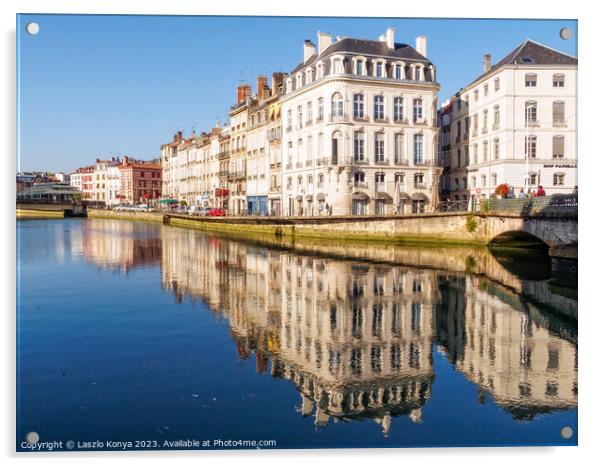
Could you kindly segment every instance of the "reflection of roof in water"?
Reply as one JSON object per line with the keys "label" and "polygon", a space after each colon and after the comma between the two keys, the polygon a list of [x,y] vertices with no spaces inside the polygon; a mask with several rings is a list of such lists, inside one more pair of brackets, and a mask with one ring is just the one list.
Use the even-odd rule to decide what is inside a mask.
{"label": "reflection of roof in water", "polygon": [[574,404],[568,403],[558,403],[553,405],[537,404],[528,404],[523,400],[518,400],[504,401],[495,399],[495,403],[511,414],[514,420],[532,420],[537,416],[566,410],[577,407],[576,401]]}
{"label": "reflection of roof in water", "polygon": [[[417,409],[422,407],[430,397],[434,374],[430,373],[413,376],[405,375],[398,377],[373,378],[365,380],[328,384],[312,374],[282,360],[274,359],[273,376],[292,381],[299,392],[304,396],[314,402],[323,414],[345,420],[368,419],[381,419],[386,415],[396,416],[408,414]],[[293,371],[298,375],[298,380],[285,376],[286,369]]]}

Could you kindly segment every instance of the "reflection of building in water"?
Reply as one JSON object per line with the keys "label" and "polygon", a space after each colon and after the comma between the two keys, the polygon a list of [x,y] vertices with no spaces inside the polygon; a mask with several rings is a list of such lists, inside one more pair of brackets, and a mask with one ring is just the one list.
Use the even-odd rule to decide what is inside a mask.
{"label": "reflection of building in water", "polygon": [[162,283],[181,300],[186,294],[204,299],[213,311],[228,318],[239,356],[246,357],[255,352],[258,372],[267,371],[269,355],[273,358],[272,375],[293,381],[302,395],[302,415],[314,414],[318,426],[326,423],[331,416],[338,418],[372,418],[382,425],[385,432],[389,429],[392,415],[407,414],[416,422],[420,421],[420,409],[430,395],[433,372],[431,348],[434,336],[431,304],[437,291],[435,272],[407,268],[375,266],[359,262],[328,260],[290,254],[203,236],[194,231],[163,229]]}
{"label": "reflection of building in water", "polygon": [[486,279],[473,276],[460,277],[446,277],[440,280],[442,303],[437,310],[437,336],[451,362],[470,380],[491,394],[495,402],[509,411],[516,418],[529,419],[537,414],[577,406],[577,349],[575,344],[554,334],[527,314],[516,309],[509,300],[504,300],[488,292]]}
{"label": "reflection of building in water", "polygon": [[308,414],[316,404],[316,424],[326,423],[329,417],[371,417],[381,423],[386,433],[389,427],[391,414],[412,413],[414,419],[419,419],[421,407],[429,396],[433,374],[431,350],[434,334],[431,303],[435,289],[435,273],[395,267],[385,267],[359,263],[327,260],[283,254],[283,276],[281,286],[283,297],[283,308],[280,335],[281,345],[275,370],[279,376],[292,380],[303,395],[302,413]]}
{"label": "reflection of building in water", "polygon": [[82,254],[88,260],[95,263],[98,267],[120,269],[125,273],[135,266],[146,266],[160,263],[161,254],[161,240],[155,226],[130,222],[103,220],[88,220],[82,226]]}

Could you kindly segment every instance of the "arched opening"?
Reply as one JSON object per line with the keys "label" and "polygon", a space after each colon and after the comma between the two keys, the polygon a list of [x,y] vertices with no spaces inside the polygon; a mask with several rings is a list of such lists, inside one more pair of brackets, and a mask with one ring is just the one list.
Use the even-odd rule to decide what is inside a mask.
{"label": "arched opening", "polygon": [[509,231],[501,234],[492,239],[489,244],[489,249],[494,258],[507,270],[512,274],[522,280],[548,280],[551,276],[551,260],[548,254],[548,245],[534,235],[521,231]]}

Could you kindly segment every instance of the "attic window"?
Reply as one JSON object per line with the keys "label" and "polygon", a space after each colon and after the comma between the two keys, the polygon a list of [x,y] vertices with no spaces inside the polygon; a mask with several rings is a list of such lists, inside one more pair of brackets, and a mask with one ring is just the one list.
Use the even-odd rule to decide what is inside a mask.
{"label": "attic window", "polygon": [[533,59],[529,57],[522,57],[521,60],[522,63],[534,63]]}

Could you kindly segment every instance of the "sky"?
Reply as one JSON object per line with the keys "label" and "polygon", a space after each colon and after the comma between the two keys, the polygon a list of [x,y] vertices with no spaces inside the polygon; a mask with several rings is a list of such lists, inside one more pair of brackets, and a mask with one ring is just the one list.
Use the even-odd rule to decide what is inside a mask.
{"label": "sky", "polygon": [[[175,131],[182,130],[188,135],[194,127],[198,132],[210,129],[216,122],[227,123],[229,107],[236,101],[236,86],[241,81],[252,83],[254,92],[258,73],[270,76],[273,71],[291,71],[302,59],[303,40],[309,39],[316,43],[318,31],[344,36],[376,40],[389,27],[395,27],[395,42],[415,45],[416,36],[427,35],[427,55],[437,68],[441,103],[482,73],[483,53],[491,53],[494,64],[527,38],[577,57],[577,22],[573,20],[505,20],[366,18],[330,18],[75,15],[27,15],[17,16],[18,170],[72,171],[102,158],[127,155],[145,160],[160,156],[160,145],[170,141]],[[28,35],[24,25],[36,21],[40,27],[38,35]],[[571,40],[561,40],[559,32],[562,27],[572,28]]]}

